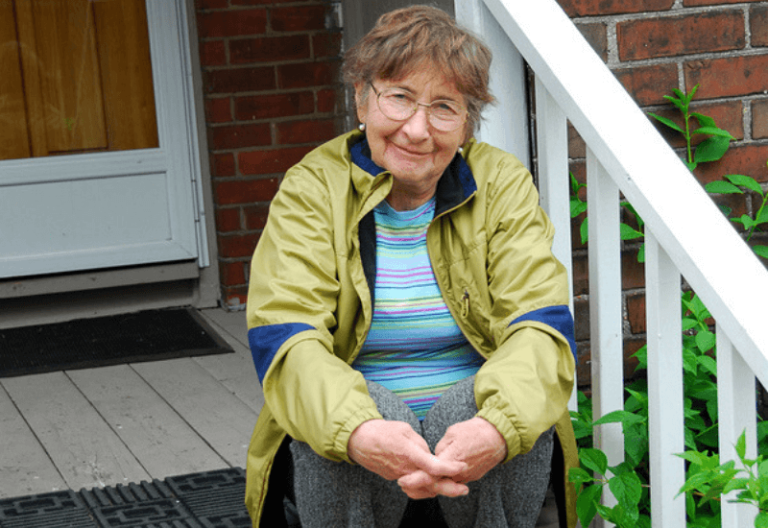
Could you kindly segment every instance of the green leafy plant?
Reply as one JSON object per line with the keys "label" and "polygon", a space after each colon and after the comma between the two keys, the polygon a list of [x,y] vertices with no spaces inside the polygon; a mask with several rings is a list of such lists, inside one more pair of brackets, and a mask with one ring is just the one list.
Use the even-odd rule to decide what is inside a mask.
{"label": "green leafy plant", "polygon": [[[649,112],[649,115],[661,123],[682,135],[686,142],[686,163],[691,172],[701,163],[720,160],[729,148],[730,142],[734,138],[729,132],[718,127],[712,117],[690,111],[690,105],[700,85],[696,84],[689,94],[677,89],[672,89],[673,95],[665,95],[664,98],[675,106],[682,115],[683,126],[679,125],[671,119]],[[707,137],[694,148],[693,141],[695,135],[703,135]],[[691,122],[695,119],[699,126],[692,130]]]}
{"label": "green leafy plant", "polygon": [[[760,203],[753,215],[743,214],[738,217],[731,217],[732,209],[725,207],[720,208],[733,222],[741,224],[747,233],[746,237],[747,243],[751,240],[756,231],[764,231],[768,224],[768,193],[764,192],[759,183],[753,178],[747,175],[725,175],[723,180],[710,182],[705,187],[708,192],[714,194],[742,194],[746,191],[753,192],[759,196]],[[768,245],[754,245],[752,249],[755,253],[764,258],[768,258]]]}
{"label": "green leafy plant", "polygon": [[[571,172],[570,174],[571,189],[570,204],[570,214],[572,219],[587,211],[587,202],[579,196],[579,191],[587,186],[579,182]],[[642,230],[644,223],[640,217],[629,202],[623,201],[619,204],[635,216],[640,231],[623,222],[620,223],[620,237],[622,241],[628,241],[643,238],[644,234]],[[588,240],[588,217],[584,217],[579,227],[581,242],[584,245]],[[644,243],[641,247],[638,257],[638,262],[644,262]]]}
{"label": "green leafy plant", "polygon": [[679,493],[687,493],[687,514],[695,523],[697,520],[696,513],[706,504],[720,501],[722,496],[733,492],[737,492],[732,502],[747,503],[756,506],[759,511],[754,522],[755,528],[768,528],[768,461],[761,454],[755,459],[747,459],[745,433],[741,434],[735,448],[741,467],[736,467],[736,461],[730,461],[720,464],[718,454],[704,453],[697,451],[687,451],[679,456],[685,459],[689,464],[687,479]]}
{"label": "green leafy plant", "polygon": [[[634,526],[650,526],[650,497],[648,491],[650,461],[648,423],[648,388],[645,373],[647,369],[647,349],[644,345],[632,356],[639,362],[635,372],[640,376],[625,386],[624,409],[609,413],[593,422],[591,402],[583,393],[579,393],[579,411],[570,413],[578,444],[581,467],[573,470],[568,478],[580,489],[577,501],[577,510],[582,526],[586,526],[597,515],[616,524],[620,528]],[[694,452],[717,449],[717,396],[715,350],[715,337],[709,326],[711,315],[699,298],[692,292],[682,292],[681,297],[681,311],[683,330],[685,439],[686,447]],[[591,435],[594,427],[606,423],[622,423],[625,447],[625,461],[613,468],[602,463],[601,451],[592,448]],[[696,511],[696,519],[716,523],[720,518],[719,502],[702,504]],[[617,500],[617,505],[610,509],[598,503],[606,484]],[[635,490],[639,482],[640,494]]]}
{"label": "green leafy plant", "polygon": [[[626,385],[624,408],[593,421],[591,402],[583,393],[579,393],[579,411],[570,413],[580,451],[580,467],[572,470],[569,478],[578,488],[577,512],[583,527],[587,526],[597,514],[621,528],[632,526],[650,527],[648,425],[648,387],[642,371],[647,369],[647,347],[642,347],[634,356],[638,361],[639,378]],[[721,493],[740,489],[739,500],[752,502],[763,508],[768,502],[768,462],[747,460],[741,455],[743,469],[735,470],[733,463],[719,464],[716,452],[718,447],[717,428],[718,413],[717,400],[715,335],[711,328],[711,315],[699,297],[689,291],[681,294],[685,430],[686,453],[682,455],[689,463],[688,480],[680,493],[686,493],[688,527],[713,528],[720,525],[720,501],[711,499]],[[650,113],[653,118],[682,135],[686,142],[685,161],[691,171],[701,163],[718,161],[727,151],[734,136],[719,127],[711,117],[689,111],[698,86],[689,93],[673,90],[674,96],[665,96],[682,114],[683,126],[667,118]],[[768,223],[768,195],[752,177],[730,174],[721,181],[711,183],[705,188],[712,194],[742,194],[747,191],[757,194],[761,201],[752,216],[745,214],[731,220],[742,225],[747,232],[747,242]],[[606,423],[621,423],[625,440],[625,462],[609,468],[605,455],[592,446],[592,427]],[[623,241],[643,238],[644,222],[628,202],[621,202],[622,207],[634,216],[637,229],[622,222],[620,233]],[[571,174],[571,217],[587,212],[587,204],[578,195],[586,185],[581,183]],[[599,503],[606,484],[618,502],[612,509]],[[762,449],[768,441],[768,422],[762,421],[758,423],[758,442]],[[588,239],[588,217],[580,225],[582,244]],[[768,246],[756,245],[753,250],[768,259]],[[768,518],[760,515],[755,526],[768,528]],[[706,136],[703,141],[694,147],[694,136]],[[644,244],[637,259],[644,262]],[[732,212],[724,207],[727,217]],[[694,119],[699,126],[691,127]]]}

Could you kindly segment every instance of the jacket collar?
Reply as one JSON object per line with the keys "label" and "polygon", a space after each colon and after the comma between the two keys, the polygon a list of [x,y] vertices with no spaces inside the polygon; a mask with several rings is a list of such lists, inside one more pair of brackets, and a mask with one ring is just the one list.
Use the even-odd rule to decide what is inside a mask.
{"label": "jacket collar", "polygon": [[[477,189],[476,181],[469,166],[461,155],[457,153],[439,180],[436,192],[436,205],[435,216],[460,204],[473,195]],[[379,166],[372,160],[369,146],[366,138],[362,135],[352,138],[350,153],[353,164],[360,168],[368,177],[368,181],[355,181],[355,185],[359,191],[370,186],[374,178],[383,173],[389,173],[385,169]]]}

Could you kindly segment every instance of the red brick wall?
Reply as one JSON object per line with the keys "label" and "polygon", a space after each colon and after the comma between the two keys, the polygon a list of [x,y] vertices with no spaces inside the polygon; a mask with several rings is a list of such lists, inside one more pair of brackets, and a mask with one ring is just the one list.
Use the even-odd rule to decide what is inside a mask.
{"label": "red brick wall", "polygon": [[[316,145],[338,133],[345,110],[338,75],[341,39],[336,0],[196,0],[197,18],[205,97],[205,107],[212,173],[223,302],[237,309],[245,300],[249,260],[266,218],[267,208],[285,170]],[[641,107],[660,114],[674,115],[662,97],[674,87],[686,90],[701,83],[695,109],[712,116],[737,138],[729,154],[720,162],[696,171],[704,182],[728,173],[746,173],[764,182],[768,181],[768,46],[768,2],[696,0],[558,0]],[[625,347],[629,355],[645,342],[643,266],[636,262],[637,245],[627,244],[624,257]],[[574,257],[574,285],[582,380],[588,380],[589,356],[588,283],[586,249],[575,244]],[[584,179],[584,148],[574,133],[571,146],[572,166],[577,177]],[[747,210],[748,202],[729,204]]]}
{"label": "red brick wall", "polygon": [[266,219],[268,205],[275,193],[283,172],[315,146],[335,136],[344,110],[339,80],[341,37],[338,2],[323,0],[196,0],[196,11],[214,199],[223,303],[235,309],[245,302],[250,258]]}
{"label": "red brick wall", "polygon": [[[695,110],[714,117],[720,127],[729,130],[736,138],[726,156],[720,162],[703,165],[694,172],[703,184],[727,174],[746,174],[768,184],[768,5],[767,1],[679,0],[558,0],[561,5],[639,105],[649,111],[671,117],[677,116],[671,105],[663,99],[674,87],[689,92],[696,84],[700,85],[694,103]],[[623,278],[625,317],[624,334],[626,356],[634,353],[645,341],[644,267],[636,262],[637,244],[626,243],[623,258]],[[585,248],[576,244],[574,252],[574,290],[576,297],[577,337],[581,358],[580,381],[589,380],[589,331],[587,257]],[[571,133],[571,166],[578,179],[584,182],[584,147],[576,134]],[[755,195],[728,199],[728,205],[740,211],[747,211],[757,203]],[[684,144],[661,127],[661,131],[676,148]],[[625,374],[630,375],[635,366],[629,360]],[[574,229],[574,241],[578,242],[578,234]]]}

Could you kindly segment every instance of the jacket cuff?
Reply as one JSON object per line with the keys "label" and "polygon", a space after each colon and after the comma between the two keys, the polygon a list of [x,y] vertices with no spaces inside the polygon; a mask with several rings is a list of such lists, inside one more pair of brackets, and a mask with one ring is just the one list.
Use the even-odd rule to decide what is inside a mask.
{"label": "jacket cuff", "polygon": [[375,408],[371,409],[362,409],[353,414],[340,428],[333,441],[333,456],[328,458],[343,460],[351,464],[355,463],[349,458],[348,451],[348,444],[351,434],[364,422],[376,419],[383,419],[383,416]]}
{"label": "jacket cuff", "polygon": [[484,408],[479,410],[476,416],[480,417],[491,423],[499,432],[503,437],[507,445],[507,456],[502,463],[506,463],[521,452],[521,439],[517,430],[510,420],[498,409],[490,408]]}

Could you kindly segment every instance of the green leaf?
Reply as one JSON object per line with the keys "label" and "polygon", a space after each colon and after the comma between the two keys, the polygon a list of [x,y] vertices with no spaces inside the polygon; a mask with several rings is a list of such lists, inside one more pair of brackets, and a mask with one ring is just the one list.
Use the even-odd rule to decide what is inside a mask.
{"label": "green leaf", "polygon": [[710,193],[723,194],[743,194],[742,190],[736,186],[726,181],[718,180],[719,181],[714,181],[707,184],[705,186],[706,191]]}
{"label": "green leaf", "polygon": [[726,217],[730,215],[732,211],[732,208],[727,206],[718,204],[718,208],[719,207],[721,211]]}
{"label": "green leaf", "polygon": [[768,259],[768,246],[761,245],[757,245],[752,248],[755,254],[764,258]]}
{"label": "green leaf", "polygon": [[746,432],[742,432],[735,445],[735,449],[737,454],[741,460],[744,460],[746,453]]}
{"label": "green leaf", "polygon": [[632,205],[628,201],[623,201],[619,204],[623,207],[633,215],[639,227],[642,228],[645,224],[642,218]]}
{"label": "green leaf", "polygon": [[602,493],[602,485],[593,485],[586,488],[578,495],[576,507],[578,517],[582,526],[589,526],[591,522],[597,513],[597,505]]}
{"label": "green leaf", "polygon": [[693,312],[699,321],[703,321],[712,316],[701,299],[698,295],[693,295],[690,301],[691,308]]}
{"label": "green leaf", "polygon": [[691,112],[691,116],[696,118],[698,122],[700,127],[711,127],[718,128],[715,121],[712,117],[696,112]]}
{"label": "green leaf", "polygon": [[682,322],[682,330],[685,331],[695,328],[698,324],[698,320],[694,318],[690,317],[683,317]]}
{"label": "green leaf", "polygon": [[716,338],[715,334],[708,330],[700,330],[696,336],[696,342],[697,346],[702,352],[706,352],[710,350],[714,347],[716,342]]}
{"label": "green leaf", "polygon": [[755,528],[768,528],[768,513],[761,510],[756,517],[754,523]]}
{"label": "green leaf", "polygon": [[760,186],[752,177],[743,175],[734,174],[723,176],[727,179],[733,184],[739,186],[747,188],[753,191],[762,196],[765,195],[764,194]]}
{"label": "green leaf", "polygon": [[694,156],[695,163],[711,162],[716,161],[721,159],[728,149],[730,144],[730,139],[728,138],[717,136],[708,138],[697,146]]}
{"label": "green leaf", "polygon": [[621,409],[610,412],[593,423],[593,425],[600,425],[610,423],[621,423],[625,427],[635,424],[644,423],[645,419],[637,414],[631,413]]}
{"label": "green leaf", "polygon": [[717,365],[716,361],[711,357],[706,355],[702,355],[697,358],[698,364],[707,372],[713,375],[717,375]]}
{"label": "green leaf", "polygon": [[703,134],[720,137],[724,137],[730,140],[736,139],[727,131],[715,126],[703,126],[695,130],[690,134]]}
{"label": "green leaf", "polygon": [[640,264],[645,262],[645,243],[643,243],[640,248],[638,252],[637,260]]}
{"label": "green leaf", "polygon": [[628,225],[624,223],[620,223],[620,240],[632,240],[645,237],[642,232],[636,230]]}
{"label": "green leaf", "polygon": [[569,482],[575,483],[577,486],[581,484],[593,482],[595,481],[595,478],[588,472],[582,468],[574,467],[569,469]]}
{"label": "green leaf", "polygon": [[588,448],[580,450],[579,457],[581,464],[588,469],[605,476],[607,469],[608,463],[606,455],[599,449]]}
{"label": "green leaf", "polygon": [[683,350],[683,362],[684,372],[694,375],[697,373],[698,360],[696,354],[690,349],[687,348]]}
{"label": "green leaf", "polygon": [[680,454],[675,455],[694,464],[698,466],[705,466],[712,456],[698,451],[690,450]]}
{"label": "green leaf", "polygon": [[651,112],[648,112],[648,115],[668,127],[680,133],[680,134],[684,134],[684,130],[672,120],[668,118],[655,114]]}
{"label": "green leaf", "polygon": [[580,214],[587,211],[587,203],[582,201],[577,198],[571,198],[570,203],[570,214],[571,218],[575,218]]}
{"label": "green leaf", "polygon": [[580,227],[581,244],[582,243],[583,244],[587,243],[588,239],[588,225],[589,217],[585,218]]}
{"label": "green leaf", "polygon": [[731,221],[741,224],[744,228],[748,230],[752,228],[755,224],[754,220],[746,214],[742,214],[742,216],[738,218],[732,218]]}
{"label": "green leaf", "polygon": [[767,222],[768,222],[768,207],[763,206],[758,212],[758,213],[755,220],[755,224],[761,224]]}
{"label": "green leaf", "polygon": [[681,100],[683,96],[681,93],[679,96],[681,99],[676,98],[665,94],[664,98],[673,104],[680,112],[685,114],[687,109],[687,105]]}
{"label": "green leaf", "polygon": [[609,488],[618,502],[626,508],[630,505],[637,504],[642,494],[642,484],[636,473],[632,472],[627,472],[610,479],[608,484]]}
{"label": "green leaf", "polygon": [[722,494],[727,494],[735,490],[740,490],[747,489],[748,485],[750,481],[748,478],[735,478],[726,483],[727,484],[723,487]]}
{"label": "green leaf", "polygon": [[637,369],[647,369],[647,363],[648,365],[647,356],[647,345],[643,345],[633,356],[637,359],[639,364]]}

